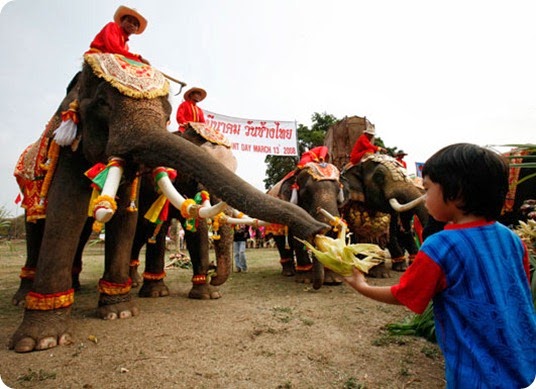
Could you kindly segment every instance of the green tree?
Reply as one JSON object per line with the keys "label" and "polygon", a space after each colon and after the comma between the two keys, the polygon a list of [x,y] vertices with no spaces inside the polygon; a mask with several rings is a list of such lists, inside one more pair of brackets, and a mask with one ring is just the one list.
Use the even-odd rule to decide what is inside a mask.
{"label": "green tree", "polygon": [[[298,149],[299,155],[312,148],[323,145],[325,136],[330,127],[339,120],[334,116],[326,113],[314,113],[312,116],[312,126],[309,128],[302,124],[298,124],[297,133]],[[264,181],[266,190],[270,188],[278,182],[289,172],[294,169],[300,157],[277,156],[269,155],[264,159],[267,165],[266,174]]]}

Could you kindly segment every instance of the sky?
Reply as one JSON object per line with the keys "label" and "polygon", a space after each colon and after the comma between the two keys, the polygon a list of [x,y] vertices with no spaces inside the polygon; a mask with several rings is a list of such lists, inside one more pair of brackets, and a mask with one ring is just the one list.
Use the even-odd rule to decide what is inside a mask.
{"label": "sky", "polygon": [[[13,203],[19,191],[13,173],[18,157],[27,146],[37,140],[60,103],[70,80],[81,67],[83,54],[96,34],[110,21],[119,4],[135,8],[149,21],[144,34],[131,36],[129,43],[132,52],[139,53],[158,69],[193,86],[203,87],[209,94],[199,107],[224,115],[241,118],[291,121],[310,126],[314,112],[331,114],[339,119],[350,116],[368,117],[387,147],[396,147],[407,152],[408,172],[415,173],[415,162],[423,162],[444,145],[461,142],[491,145],[536,143],[536,29],[532,1],[456,0],[445,1],[401,0],[272,0],[268,1],[234,0],[144,0],[127,1],[103,0],[0,0],[0,193],[0,206],[12,216],[19,216],[24,211]],[[238,151],[238,175],[264,191],[265,168],[264,157]],[[172,84],[170,100],[175,114],[182,99],[176,84]],[[174,120],[169,130],[177,129]]]}

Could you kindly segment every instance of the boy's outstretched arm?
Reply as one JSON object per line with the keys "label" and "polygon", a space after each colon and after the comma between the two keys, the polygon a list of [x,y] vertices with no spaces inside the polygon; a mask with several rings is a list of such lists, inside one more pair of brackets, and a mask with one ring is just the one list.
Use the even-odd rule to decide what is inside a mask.
{"label": "boy's outstretched arm", "polygon": [[391,292],[391,286],[370,286],[366,281],[364,274],[360,272],[357,268],[353,268],[353,272],[352,276],[347,277],[343,277],[343,280],[354,289],[358,292],[367,297],[377,301],[390,304],[401,305],[401,303],[395,298]]}

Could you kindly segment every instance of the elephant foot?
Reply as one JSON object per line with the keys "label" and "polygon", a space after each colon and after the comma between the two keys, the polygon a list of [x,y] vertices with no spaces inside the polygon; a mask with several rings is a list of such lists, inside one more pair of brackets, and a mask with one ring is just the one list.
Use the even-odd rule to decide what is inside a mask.
{"label": "elephant foot", "polygon": [[295,282],[300,283],[308,284],[312,283],[313,277],[313,273],[312,271],[308,271],[300,272],[302,271],[297,271],[295,277]]}
{"label": "elephant foot", "polygon": [[400,272],[404,272],[407,268],[408,266],[405,259],[401,261],[392,261],[392,270],[395,271]]}
{"label": "elephant foot", "polygon": [[135,316],[139,314],[139,309],[134,301],[132,301],[130,293],[119,295],[108,295],[101,293],[100,295],[97,313],[99,317],[105,320],[126,319]]}
{"label": "elephant foot", "polygon": [[281,274],[288,277],[296,275],[296,273],[295,264],[293,259],[281,259],[280,262],[282,267],[282,271]]}
{"label": "elephant foot", "polygon": [[163,280],[144,280],[144,281],[138,293],[138,297],[154,297],[152,298],[169,296],[170,293],[168,288],[165,284]]}
{"label": "elephant foot", "polygon": [[189,298],[194,299],[208,300],[209,299],[218,299],[222,297],[221,293],[218,288],[212,285],[208,284],[193,284],[191,289],[188,295]]}
{"label": "elephant foot", "polygon": [[33,280],[27,279],[21,279],[21,282],[18,290],[17,290],[12,298],[12,304],[16,306],[19,306],[24,307],[25,305],[25,300],[26,296],[30,291],[32,287],[33,283]]}
{"label": "elephant foot", "polygon": [[334,272],[328,269],[324,269],[324,285],[332,286],[341,285],[343,282],[340,276]]}
{"label": "elephant foot", "polygon": [[140,286],[143,282],[144,281],[142,277],[138,272],[138,266],[133,266],[131,265],[129,269],[129,277],[131,278],[132,282],[131,287],[136,287]]}
{"label": "elephant foot", "polygon": [[382,263],[380,264],[375,266],[370,269],[367,275],[372,278],[391,278],[391,275],[389,270],[385,264],[386,263]]}
{"label": "elephant foot", "polygon": [[52,310],[43,311],[39,310],[26,310],[24,313],[23,321],[10,340],[8,347],[16,352],[21,353],[50,349],[59,345],[67,345],[72,343],[71,328],[71,321],[70,317],[71,307]]}

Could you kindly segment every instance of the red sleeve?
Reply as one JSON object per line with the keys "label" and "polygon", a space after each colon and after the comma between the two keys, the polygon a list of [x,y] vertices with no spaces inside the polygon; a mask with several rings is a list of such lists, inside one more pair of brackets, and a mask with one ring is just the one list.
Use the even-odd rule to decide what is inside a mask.
{"label": "red sleeve", "polygon": [[114,22],[110,22],[96,35],[90,46],[90,47],[98,50],[104,53],[109,53],[120,54],[140,62],[140,56],[129,52],[129,48],[126,39],[121,30],[121,27]]}
{"label": "red sleeve", "polygon": [[187,101],[183,101],[179,106],[177,110],[176,119],[179,125],[179,130],[181,127],[181,125],[189,121],[191,116],[189,113],[189,105]]}
{"label": "red sleeve", "polygon": [[198,107],[197,106],[198,110],[198,122],[205,123],[204,113],[202,109]]}
{"label": "red sleeve", "polygon": [[432,298],[447,286],[445,275],[439,265],[428,257],[428,256],[420,250],[414,261],[402,275],[398,284],[391,287],[391,292],[396,299],[411,310],[419,314],[423,313]]}

